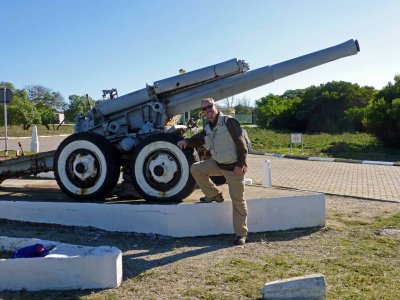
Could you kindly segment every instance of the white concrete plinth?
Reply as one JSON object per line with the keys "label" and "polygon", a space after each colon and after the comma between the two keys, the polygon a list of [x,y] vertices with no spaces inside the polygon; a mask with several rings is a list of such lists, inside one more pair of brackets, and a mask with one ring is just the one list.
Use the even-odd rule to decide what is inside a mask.
{"label": "white concrete plinth", "polygon": [[[149,204],[123,204],[54,202],[0,201],[0,218],[15,220],[66,225],[85,226],[91,226],[110,231],[152,233],[176,237],[202,236],[234,233],[232,223],[232,203],[228,200],[222,203],[186,203],[165,205]],[[248,226],[249,232],[256,232],[273,231],[323,226],[325,225],[325,198],[324,194],[284,191],[285,195],[280,194],[266,198],[248,198]],[[257,191],[256,196],[263,197],[261,193]],[[270,192],[274,190],[258,188]]]}
{"label": "white concrete plinth", "polygon": [[122,278],[122,253],[118,248],[109,246],[93,247],[88,247],[36,239],[25,239],[0,236],[0,250],[5,251],[15,251],[23,247],[40,243],[51,250],[47,256],[35,258],[0,259],[0,290],[18,290],[25,289],[29,291],[48,290],[86,289],[103,288],[110,288],[117,287],[121,284]]}
{"label": "white concrete plinth", "polygon": [[313,274],[305,276],[297,277],[284,280],[280,280],[267,283],[261,290],[264,299],[272,300],[291,299],[324,300],[326,295],[326,286],[324,276],[320,274]]}

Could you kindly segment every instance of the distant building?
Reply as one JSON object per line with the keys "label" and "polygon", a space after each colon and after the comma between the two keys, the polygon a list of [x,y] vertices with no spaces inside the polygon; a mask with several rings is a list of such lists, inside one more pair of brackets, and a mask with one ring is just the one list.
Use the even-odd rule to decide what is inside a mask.
{"label": "distant building", "polygon": [[219,109],[223,114],[228,115],[234,117],[235,117],[235,109],[233,108],[225,107],[221,107],[223,108],[219,108]]}
{"label": "distant building", "polygon": [[54,113],[56,117],[56,120],[58,120],[58,124],[60,124],[64,121],[65,117],[64,111],[58,110],[54,110]]}
{"label": "distant building", "polygon": [[228,115],[233,117],[241,123],[248,124],[254,124],[254,117],[253,113],[249,114],[236,114],[236,112],[234,108],[230,108],[224,107],[223,108],[219,108],[219,109],[223,114]]}

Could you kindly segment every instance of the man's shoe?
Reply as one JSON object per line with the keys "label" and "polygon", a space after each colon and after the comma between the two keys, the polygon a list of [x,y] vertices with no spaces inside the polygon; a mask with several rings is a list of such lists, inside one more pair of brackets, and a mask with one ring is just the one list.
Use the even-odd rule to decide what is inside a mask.
{"label": "man's shoe", "polygon": [[210,203],[214,201],[218,202],[219,203],[223,202],[224,200],[222,193],[220,193],[212,197],[209,197],[205,196],[200,198],[200,202],[205,203]]}
{"label": "man's shoe", "polygon": [[234,244],[237,245],[244,245],[247,241],[247,236],[236,236],[235,241],[234,239]]}

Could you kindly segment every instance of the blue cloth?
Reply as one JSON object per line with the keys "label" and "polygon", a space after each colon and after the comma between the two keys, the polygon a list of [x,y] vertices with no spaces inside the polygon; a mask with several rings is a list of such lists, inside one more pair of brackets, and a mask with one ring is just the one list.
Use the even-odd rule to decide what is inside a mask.
{"label": "blue cloth", "polygon": [[42,257],[46,256],[49,252],[49,250],[42,244],[34,244],[36,245],[27,246],[22,248],[18,250],[13,253],[12,259],[17,258],[27,258]]}

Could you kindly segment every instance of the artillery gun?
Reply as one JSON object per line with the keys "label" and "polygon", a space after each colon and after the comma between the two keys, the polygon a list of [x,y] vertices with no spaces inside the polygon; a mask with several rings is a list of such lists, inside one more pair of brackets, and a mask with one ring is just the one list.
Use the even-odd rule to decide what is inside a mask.
{"label": "artillery gun", "polygon": [[190,72],[157,81],[140,90],[122,96],[112,93],[112,99],[101,102],[92,108],[87,114],[78,116],[75,128],[75,133],[66,138],[59,146],[54,155],[52,167],[47,165],[48,169],[53,169],[57,182],[61,189],[70,196],[77,199],[95,199],[104,198],[116,186],[122,167],[128,172],[133,185],[137,192],[147,200],[166,201],[179,201],[190,195],[196,185],[190,174],[190,165],[199,159],[195,149],[180,150],[176,144],[182,137],[182,131],[175,126],[168,126],[168,122],[177,115],[199,107],[202,98],[211,97],[217,101],[272,82],[276,80],[331,61],[358,53],[360,49],[357,40],[350,40],[341,44],[283,62],[249,71],[249,65],[242,60],[233,59]]}

